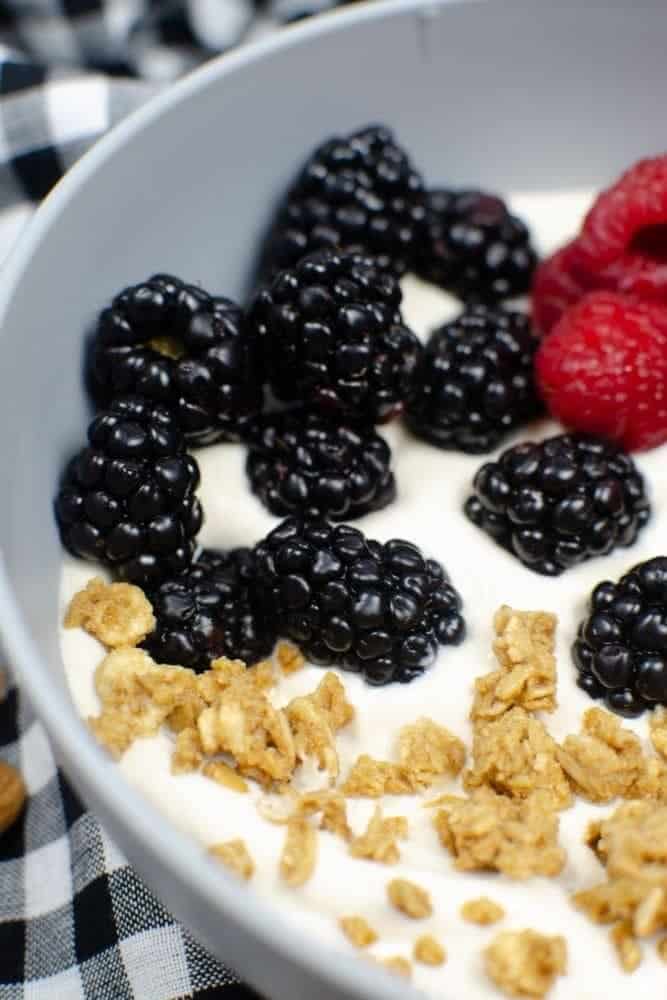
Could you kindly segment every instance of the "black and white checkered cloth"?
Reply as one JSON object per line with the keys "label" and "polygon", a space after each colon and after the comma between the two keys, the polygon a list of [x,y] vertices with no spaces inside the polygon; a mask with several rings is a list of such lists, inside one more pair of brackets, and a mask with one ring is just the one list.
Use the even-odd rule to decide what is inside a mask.
{"label": "black and white checkered cloth", "polygon": [[[56,768],[44,731],[14,688],[0,705],[0,757],[21,769],[30,795],[24,815],[0,840],[0,1000],[174,1000],[178,998],[256,1000],[256,994],[213,960],[150,894],[89,812],[83,807]],[[68,167],[111,126],[170,81],[213,54],[293,20],[336,6],[341,0],[203,0],[0,0],[0,259],[6,254],[38,203]]]}

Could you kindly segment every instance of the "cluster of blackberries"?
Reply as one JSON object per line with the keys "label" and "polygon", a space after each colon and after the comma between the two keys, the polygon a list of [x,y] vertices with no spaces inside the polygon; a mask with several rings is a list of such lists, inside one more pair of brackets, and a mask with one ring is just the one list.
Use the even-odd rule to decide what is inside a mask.
{"label": "cluster of blackberries", "polygon": [[[374,427],[402,413],[411,432],[438,446],[470,453],[489,452],[507,433],[542,413],[533,375],[536,341],[527,318],[504,301],[528,290],[536,260],[527,229],[497,197],[478,191],[429,190],[388,128],[370,127],[346,137],[330,139],[313,152],[284,200],[263,248],[260,286],[247,310],[170,275],[159,274],[118,294],[99,317],[89,347],[86,378],[98,411],[88,429],[88,445],[67,465],[54,506],[63,542],[74,555],[106,564],[118,578],[142,585],[153,602],[158,625],[144,644],[157,659],[200,669],[222,654],[253,662],[267,655],[280,634],[296,640],[312,661],[361,672],[373,684],[410,680],[433,663],[439,645],[460,643],[465,631],[460,601],[443,568],[402,539],[381,544],[342,523],[383,507],[397,494],[389,447]],[[465,510],[470,519],[534,571],[554,575],[590,557],[632,544],[650,514],[642,479],[630,457],[596,438],[563,434],[539,444],[519,444],[478,470]],[[613,584],[600,585],[575,647],[580,687],[627,715],[667,697],[666,560],[654,560]],[[196,495],[200,470],[187,449],[221,441],[243,441],[248,449],[246,468],[251,488],[270,512],[287,519],[252,550],[196,551],[203,513]],[[400,276],[411,270],[461,298],[462,315],[434,332],[424,347],[402,320]]]}

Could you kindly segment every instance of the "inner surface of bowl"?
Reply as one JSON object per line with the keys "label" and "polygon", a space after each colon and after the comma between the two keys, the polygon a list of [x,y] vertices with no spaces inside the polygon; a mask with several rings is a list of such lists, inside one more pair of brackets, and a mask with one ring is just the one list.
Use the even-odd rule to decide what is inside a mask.
{"label": "inner surface of bowl", "polygon": [[[88,411],[82,380],[82,338],[97,312],[117,290],[159,271],[171,271],[216,293],[242,298],[248,289],[259,242],[277,199],[308,150],[327,136],[381,120],[392,127],[431,183],[476,184],[498,190],[540,190],[603,184],[634,158],[665,149],[667,133],[663,110],[664,46],[661,9],[652,2],[598,6],[462,2],[425,4],[407,1],[362,6],[287,32],[279,38],[214,62],[139,113],[90,153],[48,199],[6,271],[1,302],[0,443],[4,472],[0,500],[0,542],[5,580],[0,591],[0,619],[8,649],[69,773],[146,877],[223,959],[228,958],[275,998],[311,995],[316,985],[321,997],[394,996],[394,989],[340,960],[327,966],[317,947],[307,956],[290,955],[278,972],[259,966],[282,953],[276,925],[244,903],[237,889],[210,872],[196,850],[168,831],[150,834],[156,816],[129,795],[69,707],[58,646],[57,603],[61,550],[52,515],[51,502],[64,461],[82,443]],[[249,949],[250,925],[262,941],[272,940],[270,953]],[[217,901],[223,902],[230,920],[224,936],[219,933]],[[206,880],[214,887],[205,899]]]}

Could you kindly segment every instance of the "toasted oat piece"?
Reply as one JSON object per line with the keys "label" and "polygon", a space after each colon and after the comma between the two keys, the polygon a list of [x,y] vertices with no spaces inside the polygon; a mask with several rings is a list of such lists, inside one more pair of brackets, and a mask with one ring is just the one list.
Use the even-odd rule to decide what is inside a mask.
{"label": "toasted oat piece", "polygon": [[641,948],[634,935],[632,925],[626,921],[620,921],[610,930],[610,940],[617,954],[621,966],[625,972],[632,973],[638,968],[642,960],[642,953]]}
{"label": "toasted oat piece", "polygon": [[446,951],[439,941],[432,934],[427,934],[419,937],[415,942],[413,952],[414,959],[422,964],[433,966],[442,966],[446,961]]}
{"label": "toasted oat piece", "polygon": [[558,843],[558,817],[554,811],[552,797],[538,792],[526,800],[512,800],[497,794],[488,788],[480,788],[468,798],[450,797],[436,814],[434,822],[442,844],[453,855],[455,867],[461,871],[499,871],[513,878],[522,879],[535,875],[555,876],[561,872],[565,862],[565,853]]}
{"label": "toasted oat piece", "polygon": [[511,708],[517,706],[528,712],[553,711],[556,706],[556,665],[554,647],[557,618],[553,615],[543,611],[532,612],[515,610],[503,605],[494,616],[495,641],[492,645],[500,668],[475,680],[475,694],[470,716],[474,723],[496,719]]}
{"label": "toasted oat piece", "polygon": [[656,751],[663,759],[667,759],[667,710],[662,705],[649,714],[649,729],[651,741],[653,746]]}
{"label": "toasted oat piece", "polygon": [[277,645],[275,655],[280,668],[285,675],[290,675],[302,669],[305,665],[306,661],[302,653],[296,645],[286,640],[280,640]]}
{"label": "toasted oat piece", "polygon": [[335,779],[339,773],[339,762],[335,742],[335,735],[338,730],[349,723],[354,716],[354,708],[347,700],[344,687],[337,676],[332,672],[328,672],[312,694],[295,698],[285,707],[285,714],[293,735],[295,752],[298,761],[302,761],[311,756],[315,758],[320,769],[326,771],[330,778]]}
{"label": "toasted oat piece", "polygon": [[231,871],[247,882],[251,878],[255,870],[254,862],[243,839],[234,839],[213,845],[209,849],[210,854],[218,859]]}
{"label": "toasted oat piece", "polygon": [[616,716],[599,708],[590,708],[583,716],[581,734],[568,735],[557,753],[558,759],[574,790],[580,795],[594,802],[607,802],[617,797],[667,799],[667,769],[660,759],[645,757],[638,737],[628,729],[624,729]]}
{"label": "toasted oat piece", "polygon": [[412,966],[409,960],[402,956],[393,956],[388,958],[380,960],[380,964],[384,966],[387,970],[409,980],[412,976]]}
{"label": "toasted oat piece", "polygon": [[575,906],[585,912],[591,920],[601,924],[620,924],[624,930],[616,930],[616,936],[625,939],[629,930],[634,938],[643,938],[667,929],[667,805],[648,800],[627,802],[621,805],[606,820],[590,824],[585,840],[606,869],[607,881],[577,893],[572,897]]}
{"label": "toasted oat piece", "polygon": [[498,934],[484,952],[485,969],[490,979],[508,996],[517,997],[540,998],[545,996],[553,984],[557,976],[565,974],[567,962],[567,946],[564,938],[560,936],[549,937],[530,929],[516,932],[506,931]]}
{"label": "toasted oat piece", "polygon": [[473,741],[473,767],[464,773],[464,787],[469,790],[485,786],[503,795],[513,798],[525,798],[538,791],[551,798],[555,807],[564,808],[571,803],[571,792],[567,778],[557,758],[558,747],[541,722],[530,715],[523,708],[513,707],[494,721],[481,723],[476,726]]}
{"label": "toasted oat piece", "polygon": [[378,936],[376,932],[363,917],[357,916],[348,916],[339,918],[339,924],[343,932],[351,943],[356,947],[363,950],[378,941]]}
{"label": "toasted oat piece", "polygon": [[468,900],[461,907],[460,912],[463,919],[468,922],[476,924],[480,926],[487,926],[496,923],[505,917],[505,912],[504,908],[487,897],[480,897],[480,898]]}
{"label": "toasted oat piece", "polygon": [[379,798],[385,795],[401,795],[414,793],[415,787],[406,771],[398,764],[375,759],[366,754],[361,754],[352,766],[344,783],[341,788],[342,793],[349,797],[356,797]]}
{"label": "toasted oat piece", "polygon": [[396,841],[408,837],[408,823],[405,816],[395,816],[383,818],[381,809],[378,805],[370,819],[365,832],[351,841],[349,851],[352,856],[359,858],[364,858],[387,864],[397,863],[400,858],[400,854]]}
{"label": "toasted oat piece", "polygon": [[171,772],[175,774],[190,773],[199,770],[203,762],[203,753],[199,736],[197,729],[193,727],[185,727],[178,732],[174,749],[171,760]]}
{"label": "toasted oat piece", "polygon": [[12,765],[0,760],[0,835],[9,829],[19,817],[24,808],[27,796],[26,786],[19,772]]}
{"label": "toasted oat piece", "polygon": [[222,761],[216,760],[207,762],[202,769],[203,775],[231,791],[243,794],[248,793],[248,784],[237,771]]}
{"label": "toasted oat piece", "polygon": [[286,884],[295,888],[305,884],[311,877],[315,869],[317,854],[317,833],[305,817],[291,817],[287,824],[287,833],[280,860],[280,876]]}
{"label": "toasted oat piece", "polygon": [[662,961],[667,962],[667,936],[660,939],[657,944],[656,948],[658,955],[662,960]]}
{"label": "toasted oat piece", "polygon": [[398,878],[390,881],[387,886],[387,894],[390,902],[399,911],[412,919],[422,919],[431,915],[433,911],[430,895],[427,891],[407,879]]}
{"label": "toasted oat piece", "polygon": [[83,628],[109,648],[138,645],[155,627],[156,622],[150,603],[141,589],[135,585],[124,583],[107,584],[102,578],[95,577],[88,582],[85,588],[74,595],[67,610],[64,622],[66,628]]}
{"label": "toasted oat piece", "polygon": [[296,809],[296,815],[309,816],[320,813],[320,829],[336,834],[346,841],[352,840],[352,833],[347,818],[347,808],[345,799],[340,791],[331,788],[303,793],[299,798]]}

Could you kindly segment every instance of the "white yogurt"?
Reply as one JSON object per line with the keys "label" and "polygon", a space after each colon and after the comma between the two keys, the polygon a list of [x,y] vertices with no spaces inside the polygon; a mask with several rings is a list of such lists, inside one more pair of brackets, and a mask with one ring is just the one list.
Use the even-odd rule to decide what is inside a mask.
{"label": "white yogurt", "polygon": [[[462,874],[455,872],[431,825],[431,812],[410,796],[385,799],[385,814],[407,815],[411,837],[401,846],[402,860],[394,867],[351,859],[342,840],[322,832],[315,876],[300,890],[286,890],[279,882],[276,869],[285,831],[262,820],[255,809],[256,794],[237,795],[198,775],[173,776],[169,769],[171,739],[164,734],[137,741],[118,764],[126,776],[175,824],[205,845],[237,836],[244,838],[257,866],[252,886],[284,907],[286,919],[316,934],[338,949],[352,950],[336,925],[341,914],[363,914],[381,937],[373,953],[381,957],[400,954],[410,957],[416,936],[430,931],[443,941],[449,955],[446,966],[433,969],[414,963],[413,982],[432,997],[485,1000],[498,995],[482,971],[481,950],[499,928],[529,928],[566,937],[569,951],[568,972],[554,987],[549,1000],[622,1000],[629,992],[655,996],[667,973],[650,945],[644,962],[630,980],[621,972],[605,930],[592,924],[569,904],[569,893],[599,881],[603,870],[581,842],[588,820],[611,811],[579,801],[561,814],[561,840],[569,862],[559,877],[518,882],[497,874]],[[469,637],[459,648],[443,648],[435,668],[409,685],[372,689],[353,675],[341,675],[358,716],[338,738],[342,775],[361,752],[393,760],[399,727],[427,714],[470,743],[468,714],[474,677],[491,669],[492,616],[502,602],[519,609],[545,609],[558,614],[559,708],[544,720],[557,740],[578,729],[582,713],[593,704],[576,686],[569,649],[592,587],[603,578],[615,579],[635,563],[663,551],[667,483],[663,475],[667,446],[636,458],[651,488],[654,516],[634,547],[588,562],[555,579],[542,577],[524,568],[465,518],[461,509],[474,473],[484,459],[437,449],[410,437],[398,424],[383,430],[392,448],[399,497],[390,507],[356,522],[372,538],[407,537],[445,565],[464,602]],[[277,523],[250,493],[244,475],[244,449],[222,444],[197,453],[202,473],[201,498],[207,519],[200,539],[205,546],[226,547],[253,544]],[[542,254],[553,249],[573,234],[591,200],[590,192],[522,193],[510,198],[513,208],[529,221]],[[99,644],[80,630],[62,631],[62,651],[73,700],[84,718],[99,711],[92,676],[104,652]],[[422,336],[459,310],[455,299],[410,277],[405,282],[405,319]],[[434,917],[416,924],[392,910],[386,899],[386,882],[396,876],[407,877],[428,888],[434,902]],[[463,923],[458,912],[461,902],[484,893],[504,905],[507,916],[499,927],[483,929]],[[322,677],[321,668],[309,667],[279,683],[278,703],[313,689]],[[93,573],[90,566],[66,559],[62,579],[61,608]],[[348,804],[354,831],[362,831],[376,803],[362,800]],[[549,436],[558,428],[545,420],[503,442],[502,449],[520,439]],[[646,719],[628,723],[648,745]],[[456,782],[443,782],[442,790],[457,790]]]}

